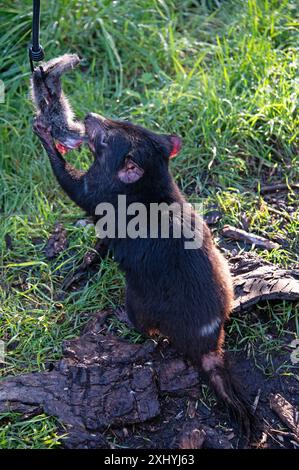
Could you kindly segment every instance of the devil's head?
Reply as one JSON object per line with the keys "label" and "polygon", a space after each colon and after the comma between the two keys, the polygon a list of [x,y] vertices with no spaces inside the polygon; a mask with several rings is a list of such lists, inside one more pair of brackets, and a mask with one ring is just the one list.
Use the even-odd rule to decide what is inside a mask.
{"label": "devil's head", "polygon": [[174,135],[158,134],[128,122],[111,120],[90,112],[85,119],[85,129],[89,146],[96,159],[100,162],[106,175],[114,179],[118,180],[120,187],[126,192],[130,192],[134,188],[142,187],[145,188],[150,184],[158,183],[162,181],[168,173],[168,167],[169,159],[176,155],[181,149],[181,141],[179,137]]}

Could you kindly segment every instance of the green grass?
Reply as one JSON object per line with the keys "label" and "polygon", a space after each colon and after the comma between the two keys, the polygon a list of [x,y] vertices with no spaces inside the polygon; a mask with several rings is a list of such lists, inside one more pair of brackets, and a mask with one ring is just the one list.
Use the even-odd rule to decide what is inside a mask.
{"label": "green grass", "polygon": [[[225,222],[240,227],[242,217],[248,220],[250,230],[273,239],[281,237],[287,245],[271,252],[259,250],[260,255],[285,267],[299,262],[299,208],[297,195],[291,191],[286,198],[287,206],[273,213],[271,204],[260,192],[260,186],[274,181],[289,182],[299,181],[298,136],[299,123],[298,106],[299,76],[298,71],[299,1],[226,0],[219,9],[214,1],[181,0],[101,1],[61,0],[42,2],[41,39],[48,59],[66,52],[76,52],[86,59],[86,71],[76,71],[64,78],[65,88],[78,115],[82,118],[88,111],[96,111],[108,116],[131,120],[161,132],[177,133],[182,136],[184,145],[181,154],[171,161],[172,170],[176,180],[191,201],[217,206],[224,215],[215,235]],[[83,289],[59,301],[59,291],[63,279],[94,243],[93,233],[73,223],[83,215],[60,190],[53,176],[46,156],[31,129],[33,109],[28,97],[30,75],[26,47],[30,39],[31,1],[4,2],[0,14],[2,29],[0,71],[6,89],[5,102],[0,104],[0,254],[0,338],[6,342],[7,351],[5,375],[44,369],[46,362],[60,357],[62,340],[76,336],[86,319],[86,313],[117,305],[123,301],[124,280],[116,265],[108,259]],[[249,314],[241,318],[234,318],[228,328],[234,340],[227,343],[231,349],[244,349],[254,356],[258,366],[260,356],[267,359],[271,371],[271,356],[285,344],[285,336],[298,335],[298,306],[284,304],[263,306],[263,320]],[[0,435],[0,447],[52,447],[58,443],[53,419],[41,416],[25,421],[15,415],[8,417]],[[68,233],[69,249],[52,262],[45,258],[43,247],[57,220],[62,221]],[[86,150],[70,156],[72,163],[86,169],[91,159]],[[141,340],[138,335],[115,323],[120,334],[135,341]],[[11,235],[13,250],[6,249],[5,237]],[[289,361],[281,372],[292,371]]]}
{"label": "green grass", "polygon": [[60,446],[63,435],[58,436],[56,431],[57,421],[44,415],[39,415],[26,419],[19,419],[22,417],[15,413],[2,414],[0,421],[1,426],[0,431],[0,448],[4,449],[24,449],[33,448],[42,449],[55,448]]}

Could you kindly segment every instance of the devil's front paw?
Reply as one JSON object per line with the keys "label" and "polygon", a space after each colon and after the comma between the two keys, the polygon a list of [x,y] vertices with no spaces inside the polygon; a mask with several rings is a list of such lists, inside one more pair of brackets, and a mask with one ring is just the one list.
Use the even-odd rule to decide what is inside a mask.
{"label": "devil's front paw", "polygon": [[43,144],[47,144],[49,146],[53,146],[53,138],[51,132],[51,126],[45,123],[41,116],[39,116],[34,118],[33,125],[33,132],[39,137]]}

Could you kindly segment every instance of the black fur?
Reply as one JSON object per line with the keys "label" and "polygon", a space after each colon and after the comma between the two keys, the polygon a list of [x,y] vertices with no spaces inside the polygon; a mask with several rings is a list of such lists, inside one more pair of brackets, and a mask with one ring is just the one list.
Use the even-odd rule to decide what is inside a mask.
{"label": "black fur", "polygon": [[[203,357],[206,361],[204,369],[208,375],[217,393],[235,413],[247,429],[251,418],[250,410],[236,388],[223,358],[222,347],[224,336],[223,324],[230,314],[233,297],[232,282],[226,262],[213,243],[209,228],[203,222],[203,246],[197,249],[185,250],[184,245],[185,239],[118,238],[105,240],[126,276],[126,301],[129,318],[136,327],[146,334],[152,329],[156,329],[169,338],[176,348],[192,360],[195,365],[203,366]],[[182,205],[185,201],[169,171],[169,155],[173,152],[174,136],[159,135],[127,122],[113,121],[91,114],[85,118],[85,128],[95,160],[89,170],[84,175],[69,167],[54,147],[49,129],[44,129],[38,121],[35,125],[35,131],[40,137],[49,155],[54,173],[66,193],[97,222],[98,218],[95,214],[96,205],[102,202],[110,202],[117,208],[117,196],[124,193],[127,197],[127,203],[140,202],[149,207],[150,203],[177,203]],[[142,169],[144,175],[133,183],[125,183],[119,179],[120,172],[125,168],[128,159]],[[202,335],[202,328],[214,321],[218,321],[218,325],[210,334]],[[193,218],[199,217],[193,213]]]}

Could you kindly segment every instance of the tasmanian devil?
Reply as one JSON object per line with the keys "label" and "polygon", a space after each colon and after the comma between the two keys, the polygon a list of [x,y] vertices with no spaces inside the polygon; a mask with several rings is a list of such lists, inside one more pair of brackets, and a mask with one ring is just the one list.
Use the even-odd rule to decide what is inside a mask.
{"label": "tasmanian devil", "polygon": [[84,139],[84,126],[82,122],[75,120],[73,112],[69,102],[62,89],[61,80],[61,75],[65,72],[72,69],[81,62],[79,58],[76,54],[66,54],[43,64],[34,70],[31,81],[31,93],[40,121],[43,121],[45,126],[51,126],[52,132],[57,149],[63,154],[81,145]]}
{"label": "tasmanian devil", "polygon": [[[191,210],[192,227],[201,227],[201,245],[189,250],[185,246],[186,236],[163,238],[160,232],[157,238],[148,237],[122,238],[119,234],[106,240],[126,278],[126,306],[129,318],[137,329],[148,335],[153,329],[168,337],[175,347],[205,372],[218,395],[229,407],[248,433],[251,429],[252,417],[250,408],[232,377],[223,349],[224,335],[224,323],[231,311],[233,296],[232,282],[227,263],[214,244],[208,226]],[[149,210],[152,203],[178,204],[182,208],[186,201],[173,180],[169,170],[169,159],[180,151],[181,145],[180,137],[171,135],[157,134],[131,123],[112,120],[90,113],[85,117],[85,130],[89,145],[94,157],[94,162],[86,173],[78,172],[66,162],[55,146],[50,127],[45,127],[42,121],[36,119],[34,128],[48,154],[56,178],[69,197],[97,221],[101,218],[95,214],[98,203],[110,203],[118,212],[118,195],[126,195],[126,208],[133,203],[141,203]],[[173,230],[176,217],[169,217]]]}

